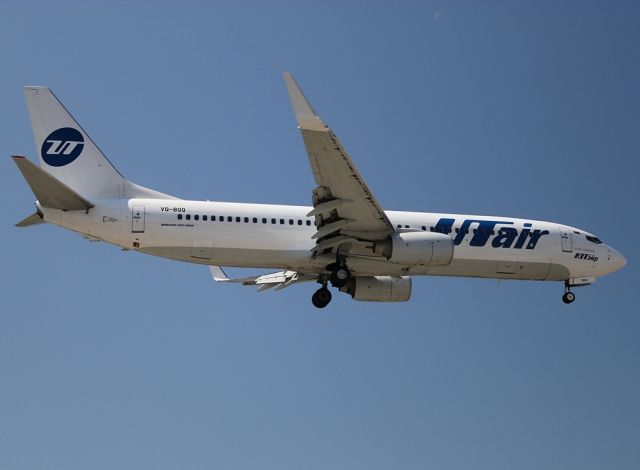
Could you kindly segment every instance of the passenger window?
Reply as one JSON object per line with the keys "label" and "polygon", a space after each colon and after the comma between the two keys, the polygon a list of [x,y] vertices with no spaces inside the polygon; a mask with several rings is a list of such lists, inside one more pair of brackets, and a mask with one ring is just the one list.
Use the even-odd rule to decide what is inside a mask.
{"label": "passenger window", "polygon": [[298,219],[298,220],[297,222],[300,227],[302,224],[302,220]]}
{"label": "passenger window", "polygon": [[182,220],[182,214],[178,214],[177,218],[179,219],[177,220]]}
{"label": "passenger window", "polygon": [[271,221],[272,224],[276,224],[276,219],[274,218],[272,218]]}
{"label": "passenger window", "polygon": [[228,215],[227,220],[228,222],[232,222],[233,221],[233,217],[229,216]]}
{"label": "passenger window", "polygon": [[258,219],[255,217],[253,217],[252,221],[254,224],[258,222]]}
{"label": "passenger window", "polygon": [[194,215],[194,220],[197,221],[199,220],[199,215]]}
{"label": "passenger window", "polygon": [[191,220],[191,215],[189,214],[186,215],[186,220]]}
{"label": "passenger window", "polygon": [[267,218],[262,218],[262,223],[265,224],[267,223]]}
{"label": "passenger window", "polygon": [[220,216],[219,219],[220,222],[224,222],[225,221],[224,216]]}
{"label": "passenger window", "polygon": [[236,217],[236,222],[241,222],[241,217]]}
{"label": "passenger window", "polygon": [[289,225],[293,225],[294,223],[293,219],[289,219]]}
{"label": "passenger window", "polygon": [[210,219],[212,221],[216,221],[216,216],[214,215],[212,215]]}
{"label": "passenger window", "polygon": [[284,219],[280,219],[280,224],[284,224],[285,222],[285,220]]}
{"label": "passenger window", "polygon": [[203,221],[207,221],[208,220],[208,216],[207,215],[203,215],[202,219]]}
{"label": "passenger window", "polygon": [[309,226],[311,225],[311,221],[310,220],[306,220],[306,225]]}
{"label": "passenger window", "polygon": [[422,226],[421,229],[422,231],[426,231],[426,226]]}
{"label": "passenger window", "polygon": [[249,222],[249,218],[248,217],[244,217],[244,222],[247,223]]}

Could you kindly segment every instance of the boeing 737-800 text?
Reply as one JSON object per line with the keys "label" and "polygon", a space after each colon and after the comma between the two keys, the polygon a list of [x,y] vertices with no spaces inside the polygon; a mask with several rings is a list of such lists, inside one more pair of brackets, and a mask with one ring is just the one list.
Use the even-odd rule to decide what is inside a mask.
{"label": "boeing 737-800 text", "polygon": [[[290,73],[283,74],[317,187],[312,190],[312,207],[182,200],[126,181],[48,88],[25,86],[25,95],[40,162],[39,167],[21,155],[12,157],[37,198],[36,212],[16,225],[23,227],[46,221],[77,232],[90,239],[101,240],[121,247],[176,260],[208,265],[215,281],[256,286],[259,290],[284,288],[300,282],[313,281],[322,285],[312,296],[313,305],[322,309],[332,300],[329,285],[351,295],[354,300],[386,302],[408,301],[412,292],[411,276],[428,275],[551,281],[564,282],[564,303],[574,302],[573,287],[592,284],[596,278],[622,268],[627,262],[621,254],[586,231],[556,223],[507,217],[384,211],[335,134],[317,116]],[[238,279],[228,279],[221,266],[272,268],[279,272]]]}

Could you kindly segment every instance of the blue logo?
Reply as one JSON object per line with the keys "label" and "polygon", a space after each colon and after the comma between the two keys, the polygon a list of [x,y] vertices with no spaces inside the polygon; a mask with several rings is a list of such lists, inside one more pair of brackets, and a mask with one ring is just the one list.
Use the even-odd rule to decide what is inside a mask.
{"label": "blue logo", "polygon": [[[460,226],[455,228],[454,245],[459,245],[468,238],[467,235],[471,234],[468,244],[472,247],[485,247],[490,241],[490,246],[494,248],[535,249],[538,243],[543,236],[551,234],[548,230],[533,229],[531,223],[524,223],[522,229],[514,228],[514,221],[486,220],[465,219]],[[452,218],[440,218],[434,229],[435,232],[449,234],[453,232],[456,220]]]}
{"label": "blue logo", "polygon": [[82,135],[77,129],[66,127],[54,131],[44,140],[41,150],[41,155],[43,159],[48,165],[57,167],[64,166],[74,161],[81,153],[84,147],[84,139]]}

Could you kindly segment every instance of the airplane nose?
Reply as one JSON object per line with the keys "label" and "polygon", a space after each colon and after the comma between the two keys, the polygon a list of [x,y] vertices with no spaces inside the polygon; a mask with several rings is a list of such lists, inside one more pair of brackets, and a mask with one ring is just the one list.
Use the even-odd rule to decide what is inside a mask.
{"label": "airplane nose", "polygon": [[612,271],[616,271],[621,269],[626,266],[627,260],[622,254],[611,248],[610,249],[610,262],[612,267]]}

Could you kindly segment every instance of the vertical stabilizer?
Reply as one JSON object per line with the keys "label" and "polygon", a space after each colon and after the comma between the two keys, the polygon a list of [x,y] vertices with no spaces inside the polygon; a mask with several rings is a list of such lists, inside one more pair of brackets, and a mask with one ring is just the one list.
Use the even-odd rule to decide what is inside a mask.
{"label": "vertical stabilizer", "polygon": [[84,197],[123,197],[125,189],[125,180],[56,97],[48,88],[27,86],[24,91],[41,168]]}
{"label": "vertical stabilizer", "polygon": [[24,91],[41,168],[84,198],[90,199],[101,198],[125,198],[138,197],[175,199],[175,197],[137,185],[127,180],[121,175],[67,110],[51,91],[47,87],[26,86]]}

